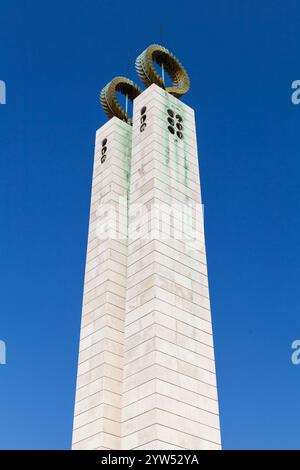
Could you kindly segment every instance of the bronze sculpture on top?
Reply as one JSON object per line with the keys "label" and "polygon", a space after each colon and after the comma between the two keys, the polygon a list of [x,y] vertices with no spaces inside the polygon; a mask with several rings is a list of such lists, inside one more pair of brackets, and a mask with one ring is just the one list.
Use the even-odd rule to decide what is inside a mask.
{"label": "bronze sculpture on top", "polygon": [[[189,90],[190,86],[190,79],[185,69],[180,62],[172,53],[162,46],[154,44],[149,46],[146,50],[141,53],[136,60],[136,70],[139,77],[146,87],[154,83],[164,89],[173,96],[179,98]],[[125,77],[116,77],[101,90],[100,97],[100,101],[106,115],[110,118],[115,116],[131,125],[133,120],[128,116],[127,105],[125,110],[118,100],[116,94],[117,91],[126,96],[126,103],[128,99],[132,102],[142,91],[133,81]],[[172,87],[165,87],[164,70],[168,74],[172,81]],[[163,71],[163,77],[159,74],[155,67],[155,63],[161,66]]]}

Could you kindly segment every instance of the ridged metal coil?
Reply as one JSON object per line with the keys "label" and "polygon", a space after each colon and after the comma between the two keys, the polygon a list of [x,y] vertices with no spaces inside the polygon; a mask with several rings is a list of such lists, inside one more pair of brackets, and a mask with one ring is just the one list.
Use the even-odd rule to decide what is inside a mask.
{"label": "ridged metal coil", "polygon": [[134,82],[130,80],[125,77],[116,77],[110,82],[101,90],[100,95],[100,101],[103,108],[107,116],[111,118],[115,116],[124,121],[132,125],[132,119],[128,115],[125,110],[119,102],[116,95],[116,92],[119,92],[125,96],[127,96],[130,101],[133,101],[142,91]]}
{"label": "ridged metal coil", "polygon": [[[165,48],[156,44],[152,44],[141,54],[140,54],[136,60],[136,70],[140,79],[145,85],[147,87],[154,83],[164,89],[169,93],[179,98],[189,90],[190,86],[190,80],[186,71],[178,59],[170,52]],[[165,70],[170,77],[173,83],[173,87],[165,87],[164,81],[155,68],[154,61],[161,66],[163,65]]]}

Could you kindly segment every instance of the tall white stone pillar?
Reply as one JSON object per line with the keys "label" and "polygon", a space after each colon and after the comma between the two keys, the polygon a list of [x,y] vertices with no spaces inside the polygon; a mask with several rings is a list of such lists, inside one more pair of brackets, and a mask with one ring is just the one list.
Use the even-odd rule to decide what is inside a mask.
{"label": "tall white stone pillar", "polygon": [[[134,100],[133,135],[129,205],[131,238],[129,238],[128,251],[124,351],[124,368],[122,398],[122,449],[220,449],[221,444],[212,330],[199,179],[195,123],[193,110],[157,86],[153,84]],[[146,205],[148,209],[148,216],[138,219]],[[182,224],[182,211],[186,215]]]}
{"label": "tall white stone pillar", "polygon": [[121,449],[121,417],[122,395],[124,314],[126,289],[127,247],[127,211],[126,204],[128,193],[131,150],[132,127],[114,117],[97,131],[96,140],[88,241],[81,326],[79,361],[73,434],[73,449]]}

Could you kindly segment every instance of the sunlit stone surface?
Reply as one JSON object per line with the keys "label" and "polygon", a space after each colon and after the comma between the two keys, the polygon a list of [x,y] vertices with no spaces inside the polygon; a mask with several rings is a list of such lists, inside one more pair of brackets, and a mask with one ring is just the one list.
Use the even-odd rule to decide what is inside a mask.
{"label": "sunlit stone surface", "polygon": [[[114,117],[97,132],[88,247],[83,305],[73,438],[73,449],[221,449],[217,390],[209,296],[194,114],[192,109],[154,84],[134,100],[133,128]],[[119,212],[118,223],[103,210],[103,203],[118,204]],[[107,138],[107,159],[101,165],[102,141]],[[108,229],[105,239],[104,226]]]}

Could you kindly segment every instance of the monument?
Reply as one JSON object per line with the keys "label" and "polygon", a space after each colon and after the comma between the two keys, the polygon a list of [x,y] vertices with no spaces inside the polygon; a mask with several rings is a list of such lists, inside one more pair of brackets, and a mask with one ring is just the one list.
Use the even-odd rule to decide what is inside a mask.
{"label": "monument", "polygon": [[[124,77],[114,78],[101,92],[101,103],[109,119],[96,133],[95,152],[81,328],[72,449],[220,449],[221,445],[217,390],[200,186],[194,111],[179,99],[189,90],[190,80],[184,68],[175,56],[162,46],[151,45],[137,58],[136,67],[139,77],[146,87],[144,91],[132,81]],[[128,101],[133,102],[133,114],[129,116]],[[124,95],[125,106],[118,100],[119,95]]]}

